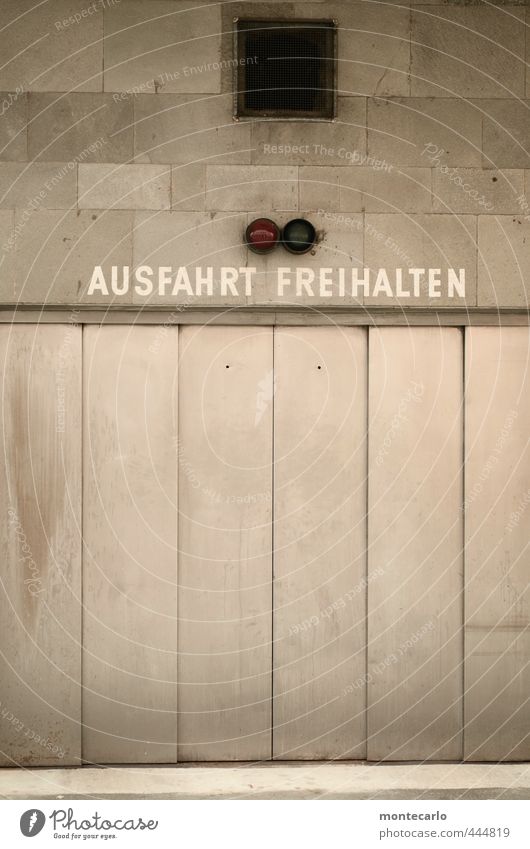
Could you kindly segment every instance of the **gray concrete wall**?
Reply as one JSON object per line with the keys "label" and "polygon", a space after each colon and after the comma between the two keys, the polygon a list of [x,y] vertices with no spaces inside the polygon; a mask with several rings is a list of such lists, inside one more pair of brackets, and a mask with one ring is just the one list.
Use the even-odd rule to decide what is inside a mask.
{"label": "gray concrete wall", "polygon": [[[33,0],[3,0],[0,57],[0,303],[51,304],[98,303],[86,293],[94,265],[172,264],[243,266],[250,261],[242,237],[248,218],[267,213],[281,224],[295,214],[308,216],[319,229],[320,243],[303,265],[338,267],[465,266],[467,281],[465,304],[471,308],[526,308],[530,259],[529,149],[530,110],[525,3],[436,2],[421,4],[403,2],[205,3],[162,0],[57,0],[34,6]],[[335,18],[339,26],[338,119],[327,123],[232,121],[232,20],[241,16]],[[250,301],[270,304],[276,300],[271,280],[278,265],[294,265],[288,254],[278,251],[266,259],[252,257],[259,281]],[[418,303],[426,308],[462,306],[462,302],[422,297]],[[411,306],[406,299],[380,297],[369,306]],[[154,296],[138,304],[174,303],[174,299]],[[222,304],[248,303],[248,299],[228,296]],[[131,294],[115,300],[118,306],[134,302]]]}

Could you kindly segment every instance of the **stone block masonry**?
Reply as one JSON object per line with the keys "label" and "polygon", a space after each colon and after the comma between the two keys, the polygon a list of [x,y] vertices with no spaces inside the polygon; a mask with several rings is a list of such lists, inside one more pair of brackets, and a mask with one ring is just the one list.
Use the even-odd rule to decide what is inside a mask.
{"label": "stone block masonry", "polygon": [[[413,267],[466,269],[465,308],[525,310],[528,306],[530,259],[528,234],[530,199],[530,81],[525,33],[530,11],[525,3],[418,2],[374,5],[358,1],[191,3],[186,0],[65,0],[37,5],[26,0],[4,0],[5,31],[0,50],[0,304],[88,304],[88,286],[93,267],[150,265],[232,267],[257,266],[255,302],[274,304],[277,268],[294,264],[282,250],[267,257],[249,257],[243,238],[246,222],[264,214],[282,224],[296,215],[311,219],[318,231],[317,245],[300,264],[317,272],[319,268],[386,269],[391,279]],[[233,18],[336,19],[338,30],[337,115],[332,122],[233,120]],[[424,290],[414,305],[426,309],[455,309],[455,299],[430,297]],[[407,308],[411,299],[396,296],[395,286],[384,307]],[[374,308],[382,304],[381,297],[362,291],[357,299]],[[149,303],[169,306],[172,298],[154,291]],[[336,305],[356,306],[356,299],[339,300]]]}

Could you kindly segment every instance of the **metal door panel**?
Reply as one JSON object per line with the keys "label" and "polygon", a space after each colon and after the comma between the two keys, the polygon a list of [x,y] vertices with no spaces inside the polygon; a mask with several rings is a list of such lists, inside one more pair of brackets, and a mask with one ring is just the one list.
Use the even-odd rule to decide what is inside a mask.
{"label": "metal door panel", "polygon": [[528,328],[477,327],[466,329],[466,471],[465,504],[466,509],[465,698],[465,758],[474,761],[530,760],[530,553],[529,549],[530,533],[530,349]]}
{"label": "metal door panel", "polygon": [[177,375],[178,333],[177,328],[133,327],[87,327],[84,332],[84,420],[83,705],[83,755],[86,762],[121,763],[176,762],[177,747]]}
{"label": "metal door panel", "polygon": [[463,368],[462,332],[451,328],[375,328],[370,330],[369,360],[368,637],[368,757],[372,760],[448,760],[462,757],[462,726],[463,518],[462,514]]}
{"label": "metal door panel", "polygon": [[81,329],[72,325],[4,325],[0,327],[0,361],[2,369],[0,483],[0,565],[0,762],[1,766],[79,765],[81,754]]}
{"label": "metal door panel", "polygon": [[271,753],[272,490],[272,407],[269,396],[272,373],[272,329],[252,327],[186,327],[181,330],[179,377],[181,391],[179,455],[179,760],[247,760],[270,759]]}
{"label": "metal door panel", "polygon": [[283,759],[363,758],[366,754],[365,703],[366,639],[366,388],[367,333],[361,328],[292,328],[275,329],[274,515],[274,758]]}

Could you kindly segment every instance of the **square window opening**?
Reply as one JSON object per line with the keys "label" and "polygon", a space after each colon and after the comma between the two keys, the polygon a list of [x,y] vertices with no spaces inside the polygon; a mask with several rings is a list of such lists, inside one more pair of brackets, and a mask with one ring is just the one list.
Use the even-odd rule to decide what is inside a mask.
{"label": "square window opening", "polygon": [[336,112],[336,27],[334,21],[266,20],[237,20],[235,34],[235,118],[260,118],[302,120],[333,120]]}

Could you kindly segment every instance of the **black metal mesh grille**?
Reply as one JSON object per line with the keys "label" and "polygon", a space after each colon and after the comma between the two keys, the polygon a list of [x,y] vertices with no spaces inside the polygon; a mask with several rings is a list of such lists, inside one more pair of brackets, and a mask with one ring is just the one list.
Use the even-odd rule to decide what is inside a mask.
{"label": "black metal mesh grille", "polygon": [[304,23],[292,21],[239,21],[237,33],[238,58],[238,70],[237,115],[245,116],[288,117],[309,117],[332,118],[334,102],[335,27],[332,22],[318,22]]}

